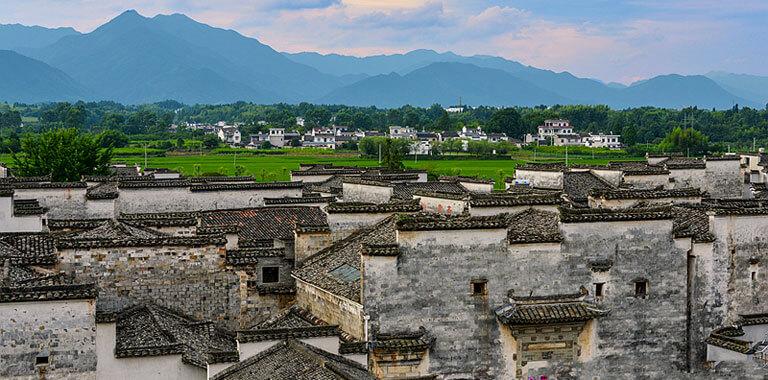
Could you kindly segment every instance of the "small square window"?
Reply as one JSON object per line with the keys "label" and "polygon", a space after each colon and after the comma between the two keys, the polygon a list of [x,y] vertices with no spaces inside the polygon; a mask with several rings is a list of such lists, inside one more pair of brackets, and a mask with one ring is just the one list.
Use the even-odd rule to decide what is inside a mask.
{"label": "small square window", "polygon": [[35,359],[35,365],[48,365],[49,363],[49,356],[47,355],[37,355]]}
{"label": "small square window", "polygon": [[262,270],[262,283],[275,283],[279,282],[279,267],[263,267]]}
{"label": "small square window", "polygon": [[757,272],[753,271],[751,273],[751,281],[756,281],[756,273]]}
{"label": "small square window", "polygon": [[643,298],[647,297],[648,291],[648,281],[646,280],[639,280],[634,282],[634,289],[635,297],[639,298]]}
{"label": "small square window", "polygon": [[471,291],[472,296],[483,296],[487,294],[487,280],[474,280],[472,281],[471,282]]}
{"label": "small square window", "polygon": [[595,297],[603,297],[604,283],[596,283],[594,284],[595,288],[595,292],[594,293]]}

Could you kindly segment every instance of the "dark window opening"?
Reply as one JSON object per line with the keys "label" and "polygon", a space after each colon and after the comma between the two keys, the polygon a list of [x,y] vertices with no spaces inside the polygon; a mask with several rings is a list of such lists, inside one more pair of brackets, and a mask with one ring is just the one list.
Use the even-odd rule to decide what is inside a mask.
{"label": "dark window opening", "polygon": [[45,355],[40,355],[42,356],[37,356],[35,360],[35,365],[45,365],[49,364],[49,356]]}
{"label": "dark window opening", "polygon": [[645,298],[647,296],[648,288],[648,282],[644,280],[642,281],[636,281],[634,284],[635,297],[641,298]]}
{"label": "dark window opening", "polygon": [[757,272],[753,271],[751,273],[751,281],[756,281],[756,273]]}
{"label": "dark window opening", "polygon": [[482,296],[487,294],[487,281],[485,280],[473,280],[471,283],[472,296]]}
{"label": "dark window opening", "polygon": [[262,283],[275,283],[279,282],[279,267],[263,267],[262,270]]}
{"label": "dark window opening", "polygon": [[595,283],[595,297],[602,297],[603,295],[603,293],[604,283]]}

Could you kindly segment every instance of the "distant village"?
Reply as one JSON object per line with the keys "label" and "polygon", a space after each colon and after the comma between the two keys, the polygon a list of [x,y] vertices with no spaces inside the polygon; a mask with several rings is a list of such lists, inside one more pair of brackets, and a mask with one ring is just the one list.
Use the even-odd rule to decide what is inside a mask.
{"label": "distant village", "polygon": [[[0,360],[0,379],[264,379],[547,379],[671,378],[678,379],[728,378],[765,379],[768,373],[768,307],[762,298],[768,290],[768,276],[762,268],[768,248],[768,155],[756,152],[689,158],[673,155],[648,155],[644,161],[568,166],[563,162],[530,162],[518,166],[499,192],[491,180],[462,176],[430,177],[426,171],[302,163],[286,182],[255,182],[253,177],[187,177],[168,169],[113,163],[110,176],[85,177],[75,182],[52,182],[50,177],[18,177],[0,164]],[[572,135],[566,121],[550,121],[542,134]],[[392,127],[391,136],[411,136],[412,129]]]}
{"label": "distant village", "polygon": [[[216,134],[222,142],[233,147],[243,147],[251,149],[294,147],[332,149],[336,149],[346,142],[352,141],[356,142],[365,137],[388,137],[394,139],[406,139],[411,141],[410,154],[429,155],[433,152],[432,145],[436,142],[444,142],[451,139],[464,140],[462,150],[467,151],[469,141],[487,141],[493,143],[504,141],[519,147],[525,144],[532,144],[562,146],[582,146],[598,148],[619,149],[623,147],[618,134],[589,133],[585,132],[576,133],[569,120],[544,120],[544,125],[538,127],[538,134],[528,134],[519,139],[508,136],[504,133],[486,133],[479,127],[464,127],[460,130],[438,132],[422,131],[406,126],[390,126],[388,133],[372,130],[352,130],[346,126],[337,126],[317,128],[311,128],[302,135],[298,130],[288,130],[284,128],[268,128],[267,132],[248,135],[244,140],[239,128],[241,124],[228,125],[224,122],[209,124],[190,123],[185,126],[189,129],[204,131],[208,134]],[[296,117],[297,126],[304,126],[305,122],[301,117]],[[267,122],[261,122],[265,127]]]}

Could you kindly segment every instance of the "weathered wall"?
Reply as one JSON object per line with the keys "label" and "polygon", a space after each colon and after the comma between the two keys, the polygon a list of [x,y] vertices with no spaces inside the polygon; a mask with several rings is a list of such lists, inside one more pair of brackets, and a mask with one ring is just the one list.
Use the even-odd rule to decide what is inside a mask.
{"label": "weathered wall", "polygon": [[296,301],[298,306],[309,310],[313,315],[329,324],[339,326],[339,328],[358,339],[364,340],[364,321],[362,315],[362,309],[361,305],[341,297],[336,296],[310,284],[296,279],[297,287],[297,294]]}
{"label": "weathered wall", "polygon": [[536,171],[517,169],[515,172],[515,179],[522,180],[529,180],[532,187],[547,189],[563,190],[563,173],[561,172]]}
{"label": "weathered wall", "polygon": [[623,175],[623,182],[631,186],[636,189],[651,189],[662,188],[666,189],[670,187],[669,176],[668,174],[659,174],[637,175],[629,175],[625,173]]}
{"label": "weathered wall", "polygon": [[384,219],[393,213],[330,213],[327,217],[328,222],[331,233],[331,242],[333,243],[346,237],[350,234],[358,230],[372,225]]}
{"label": "weathered wall", "polygon": [[0,232],[41,232],[43,229],[43,215],[19,215],[17,216],[13,214],[13,206],[12,197],[4,197],[0,196]]}
{"label": "weathered wall", "polygon": [[471,192],[484,193],[491,193],[493,189],[494,183],[487,183],[462,182],[458,182],[464,187]]}
{"label": "weathered wall", "polygon": [[236,327],[241,313],[240,298],[237,293],[240,283],[238,276],[233,272],[224,269],[224,249],[216,246],[184,247],[133,247],[77,249],[59,249],[59,267],[61,271],[74,274],[80,278],[88,278],[94,280],[99,288],[99,302],[103,302],[101,296],[115,296],[128,297],[138,301],[151,301],[178,311],[197,319],[210,319]]}
{"label": "weathered wall", "polygon": [[96,379],[97,354],[94,300],[67,300],[61,301],[21,302],[17,303],[0,303],[0,369],[0,378],[37,379],[42,368],[35,365],[36,356],[46,350],[50,352],[49,361],[42,378],[51,379]]}
{"label": "weathered wall", "polygon": [[294,173],[291,173],[290,180],[293,182],[303,181],[305,183],[318,183],[323,182],[327,180],[335,174],[328,174],[306,175],[294,175]]}
{"label": "weathered wall", "polygon": [[651,205],[676,204],[676,205],[691,204],[697,204],[701,203],[701,197],[675,197],[653,198],[618,199],[610,199],[596,198],[590,196],[588,199],[589,208],[621,209],[624,208],[629,208],[641,203]]}
{"label": "weathered wall", "polygon": [[161,188],[121,188],[119,197],[116,203],[116,213],[168,212],[226,209],[258,207],[263,206],[264,197],[274,198],[285,197],[301,197],[301,188],[292,188],[215,191],[193,192],[185,187]]}
{"label": "weathered wall", "polygon": [[[516,294],[548,295],[573,293],[583,286],[593,292],[594,282],[605,282],[603,305],[612,309],[611,314],[596,321],[594,352],[579,366],[562,366],[546,362],[536,375],[550,374],[550,378],[612,378],[624,376],[639,378],[662,378],[686,370],[686,277],[686,252],[676,247],[671,236],[671,220],[653,221],[563,224],[563,244],[527,244],[506,246],[506,230],[432,231],[398,232],[401,255],[391,262],[366,258],[363,267],[365,311],[371,316],[371,328],[386,332],[409,330],[416,331],[422,325],[436,340],[430,354],[430,372],[469,378],[509,378],[516,375],[508,372],[504,350],[498,343],[502,335],[493,311],[507,302],[507,291],[512,287]],[[487,297],[470,297],[470,280],[487,279]],[[633,280],[643,278],[649,281],[648,298],[635,298]],[[606,272],[593,272],[588,264],[597,259],[611,259],[615,264]]]}
{"label": "weathered wall", "polygon": [[619,186],[621,182],[622,174],[621,170],[611,170],[591,169],[590,171],[595,175],[596,175],[615,186]]}
{"label": "weathered wall", "polygon": [[741,169],[739,160],[707,160],[706,163],[704,189],[714,198],[742,198],[742,193],[743,175]]}
{"label": "weathered wall", "polygon": [[691,188],[689,187],[704,189],[706,185],[706,178],[705,169],[669,169],[670,173],[669,177],[675,180],[673,188]]}
{"label": "weathered wall", "polygon": [[393,188],[388,186],[379,186],[344,182],[342,185],[343,191],[343,202],[362,202],[379,204],[389,202],[393,194]]}
{"label": "weathered wall", "polygon": [[115,323],[98,323],[96,329],[98,359],[96,379],[130,379],[153,380],[206,380],[206,370],[182,362],[181,355],[148,356],[142,357],[116,358],[114,352],[116,341],[116,330]]}
{"label": "weathered wall", "polygon": [[14,189],[16,199],[37,199],[42,207],[49,208],[48,217],[52,219],[60,219],[73,218],[77,219],[110,217],[113,215],[100,215],[103,211],[101,206],[89,209],[89,202],[85,196],[86,192],[86,188],[41,188],[39,189],[32,188],[28,189]]}
{"label": "weathered wall", "polygon": [[295,246],[294,251],[296,266],[300,266],[304,259],[321,250],[329,246],[330,244],[330,232],[295,232]]}
{"label": "weathered wall", "polygon": [[468,206],[468,201],[459,199],[450,199],[433,197],[421,195],[418,195],[422,209],[427,212],[448,215],[461,215]]}

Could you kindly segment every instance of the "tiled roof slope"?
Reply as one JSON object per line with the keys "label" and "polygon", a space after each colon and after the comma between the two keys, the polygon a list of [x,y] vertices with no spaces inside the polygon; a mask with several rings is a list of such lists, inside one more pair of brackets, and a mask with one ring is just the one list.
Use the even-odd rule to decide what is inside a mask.
{"label": "tiled roof slope", "polygon": [[581,322],[605,316],[610,313],[610,309],[603,308],[596,304],[585,300],[586,293],[582,292],[578,294],[531,297],[510,297],[510,304],[502,306],[496,310],[496,314],[501,322],[511,326],[577,322]]}
{"label": "tiled roof slope", "polygon": [[579,171],[577,172],[565,172],[563,180],[563,187],[564,191],[571,200],[578,202],[586,201],[587,199],[588,192],[595,189],[602,190],[612,190],[616,188],[611,184],[599,177],[587,171]]}
{"label": "tiled roof slope", "polygon": [[375,376],[358,363],[337,355],[332,354],[296,340],[285,340],[256,355],[228,368],[213,376],[211,380],[376,380]]}
{"label": "tiled roof slope", "polygon": [[691,197],[701,197],[702,195],[701,191],[696,188],[683,188],[679,189],[668,189],[656,190],[634,189],[618,189],[614,190],[610,189],[596,189],[590,190],[589,195],[592,196],[611,200],[616,199],[651,199],[668,198]]}
{"label": "tiled roof slope", "polygon": [[54,265],[56,262],[56,254],[54,240],[50,234],[42,233],[4,233],[0,235],[0,258],[9,258],[13,264],[32,265]]}
{"label": "tiled roof slope", "polygon": [[0,302],[14,302],[79,299],[92,299],[96,297],[97,291],[95,284],[91,283],[80,283],[70,276],[62,274],[52,274],[26,266],[13,264],[11,260],[1,260],[0,285]]}
{"label": "tiled roof slope", "polygon": [[428,182],[412,182],[393,184],[394,188],[393,193],[393,198],[405,200],[409,200],[413,198],[413,192],[417,189],[440,193],[461,194],[470,193],[467,189],[457,182],[442,182],[430,181]]}
{"label": "tiled roof slope", "polygon": [[668,206],[659,206],[657,207],[639,207],[611,210],[613,209],[574,209],[560,208],[560,218],[562,222],[567,223],[602,222],[625,221],[647,220],[674,219],[674,210]]}
{"label": "tiled roof slope", "polygon": [[546,212],[533,209],[529,209],[511,216],[509,219],[508,240],[510,244],[538,243],[557,242],[563,241],[559,226],[559,217],[558,213]]}
{"label": "tiled roof slope", "polygon": [[290,207],[267,207],[247,209],[207,211],[202,213],[201,222],[202,227],[229,225],[239,225],[239,234],[238,238],[240,247],[251,247],[258,242],[269,241],[276,239],[293,239],[295,224],[308,225],[327,225],[326,215],[319,207],[297,206]]}
{"label": "tiled roof slope", "polygon": [[508,206],[531,205],[559,205],[564,203],[560,192],[551,192],[549,193],[541,194],[529,193],[531,194],[500,193],[483,194],[477,193],[473,193],[470,198],[470,205],[473,207],[499,207]]}
{"label": "tiled roof slope", "polygon": [[119,196],[119,192],[117,188],[117,184],[113,182],[102,182],[98,184],[87,189],[86,196],[89,199],[114,199]]}
{"label": "tiled roof slope", "polygon": [[739,326],[727,326],[712,331],[709,337],[705,339],[705,343],[733,351],[743,354],[747,354],[751,351],[750,346],[751,342],[736,338],[744,335],[743,329]]}
{"label": "tiled roof slope", "polygon": [[422,210],[418,200],[408,200],[406,201],[396,201],[378,204],[358,202],[336,202],[330,203],[327,209],[327,213],[378,213],[401,212],[417,212]]}
{"label": "tiled roof slope", "polygon": [[449,216],[433,214],[420,214],[416,215],[399,215],[395,225],[397,229],[403,231],[447,230],[482,229],[507,228],[508,223],[506,214],[502,214],[491,216]]}
{"label": "tiled roof slope", "polygon": [[13,199],[13,209],[14,215],[39,215],[43,214],[47,211],[45,208],[41,207],[37,199]]}
{"label": "tiled roof slope", "polygon": [[159,246],[226,245],[226,239],[221,235],[183,236],[173,236],[147,228],[135,226],[111,219],[100,223],[97,227],[86,231],[62,234],[57,237],[56,242],[57,247],[64,248],[122,247]]}
{"label": "tiled roof slope", "polygon": [[237,352],[235,337],[214,327],[212,322],[199,322],[169,309],[152,304],[145,304],[126,309],[117,315],[115,356],[119,358],[176,354],[181,354],[183,362],[206,369],[206,357],[208,352]]}
{"label": "tiled roof slope", "polygon": [[397,216],[393,215],[382,220],[374,225],[356,232],[313,255],[306,259],[301,267],[294,270],[293,275],[299,279],[314,285],[331,293],[358,303],[362,303],[361,282],[359,278],[350,282],[342,281],[328,273],[346,264],[359,271],[361,267],[361,257],[360,252],[362,243],[373,244],[392,244],[396,243],[394,226]]}
{"label": "tiled roof slope", "polygon": [[693,238],[695,242],[711,242],[716,239],[709,229],[709,217],[704,208],[698,207],[674,207],[673,232],[674,236],[679,238],[684,237],[688,237]]}

